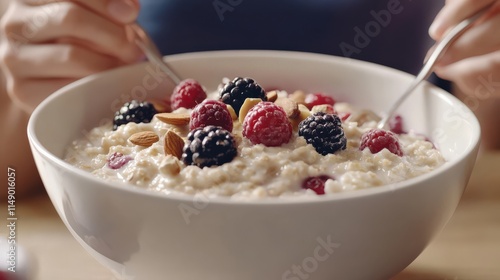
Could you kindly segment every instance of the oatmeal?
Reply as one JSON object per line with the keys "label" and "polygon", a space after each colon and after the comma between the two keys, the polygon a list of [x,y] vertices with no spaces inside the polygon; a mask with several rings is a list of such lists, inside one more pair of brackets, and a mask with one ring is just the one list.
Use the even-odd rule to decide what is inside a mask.
{"label": "oatmeal", "polygon": [[[399,122],[398,133],[376,129],[379,117],[371,112],[357,109],[346,103],[337,103],[330,97],[320,94],[295,99],[300,93],[288,93],[281,91],[263,92],[253,80],[228,83],[217,92],[204,97],[208,98],[192,109],[187,109],[181,106],[168,113],[156,112],[148,102],[137,102],[118,112],[113,123],[94,128],[85,138],[74,141],[68,149],[64,160],[107,181],[125,182],[153,191],[165,193],[202,194],[208,196],[229,196],[235,198],[249,198],[328,195],[361,189],[377,187],[405,180],[427,173],[440,166],[445,162],[440,152],[425,137],[412,133],[404,133]],[[190,96],[182,90],[193,86],[191,82],[174,97],[177,105],[182,103],[182,96]],[[245,98],[236,100],[229,94],[242,89],[247,90]],[[149,114],[146,124],[139,119]],[[129,112],[139,107],[142,111]],[[196,88],[198,97],[203,94]]]}

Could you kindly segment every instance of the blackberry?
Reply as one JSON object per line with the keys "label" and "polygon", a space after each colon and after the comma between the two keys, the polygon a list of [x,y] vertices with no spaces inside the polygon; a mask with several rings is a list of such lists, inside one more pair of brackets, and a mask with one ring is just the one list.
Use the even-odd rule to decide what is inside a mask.
{"label": "blackberry", "polygon": [[136,100],[132,100],[132,101],[125,103],[115,114],[113,122],[113,130],[115,130],[121,125],[126,124],[130,122],[139,123],[143,122],[144,123],[149,123],[154,116],[157,112],[152,103],[148,102],[141,102]]}
{"label": "blackberry", "polygon": [[224,85],[220,91],[220,100],[225,103],[232,106],[235,111],[237,115],[239,115],[239,111],[246,98],[259,98],[263,100],[263,101],[267,101],[266,93],[263,88],[252,79],[250,78],[246,78],[236,77],[231,81]]}
{"label": "blackberry", "polygon": [[197,128],[189,132],[186,142],[183,149],[182,160],[186,165],[195,165],[201,168],[215,165],[219,166],[225,163],[231,162],[237,154],[236,143],[231,133],[221,127],[209,125],[204,127]]}
{"label": "blackberry", "polygon": [[305,138],[308,144],[312,144],[317,152],[322,155],[332,154],[340,150],[344,150],[346,147],[347,141],[342,128],[340,118],[334,114],[326,114],[322,112],[318,112],[308,117],[299,124],[299,135]]}

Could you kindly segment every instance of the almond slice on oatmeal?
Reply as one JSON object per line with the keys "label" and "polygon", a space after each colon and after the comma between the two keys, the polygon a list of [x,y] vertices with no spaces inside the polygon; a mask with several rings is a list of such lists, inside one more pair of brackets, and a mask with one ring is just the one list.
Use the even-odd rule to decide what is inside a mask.
{"label": "almond slice on oatmeal", "polygon": [[252,108],[257,104],[263,101],[259,98],[246,98],[243,104],[240,109],[239,114],[239,121],[242,125],[246,116],[250,110]]}
{"label": "almond slice on oatmeal", "polygon": [[166,156],[161,162],[159,166],[159,171],[163,174],[169,176],[173,176],[178,175],[181,169],[181,163],[178,158],[172,155],[166,155]]}
{"label": "almond slice on oatmeal", "polygon": [[298,116],[294,119],[290,119],[292,126],[296,132],[300,123],[300,122],[304,120],[311,115],[311,113],[309,109],[304,105],[303,104],[299,104],[298,107],[300,112]]}
{"label": "almond slice on oatmeal", "polygon": [[238,117],[234,109],[231,105],[227,104],[226,106],[230,114],[233,121],[238,119]]}
{"label": "almond slice on oatmeal", "polygon": [[354,112],[349,116],[348,120],[351,122],[357,122],[358,126],[362,126],[364,124],[368,122],[379,122],[382,118],[379,116],[374,112],[370,110],[360,110]]}
{"label": "almond slice on oatmeal", "polygon": [[296,118],[300,115],[299,104],[291,99],[287,98],[278,98],[275,102],[275,104],[283,108],[288,117],[292,119]]}
{"label": "almond slice on oatmeal", "polygon": [[187,113],[160,113],[155,115],[159,120],[163,122],[168,124],[173,125],[181,126],[189,124],[190,120],[190,115]]}
{"label": "almond slice on oatmeal", "polygon": [[149,147],[153,144],[159,141],[159,137],[158,136],[155,132],[151,131],[141,131],[143,132],[139,132],[135,133],[128,138],[129,141],[134,144],[140,146],[145,147]]}
{"label": "almond slice on oatmeal", "polygon": [[305,104],[306,93],[304,91],[298,90],[290,94],[288,97],[289,98],[299,104]]}
{"label": "almond slice on oatmeal", "polygon": [[315,105],[311,110],[311,114],[316,114],[314,113],[322,112],[328,114],[334,114],[335,112],[335,111],[332,105],[327,104],[323,104],[321,105]]}
{"label": "almond slice on oatmeal", "polygon": [[178,159],[181,159],[183,151],[184,144],[185,144],[183,139],[176,133],[172,130],[168,130],[165,135],[164,138],[164,149],[165,155],[170,155],[174,156]]}
{"label": "almond slice on oatmeal", "polygon": [[165,99],[157,98],[152,98],[147,100],[149,102],[150,102],[158,113],[163,113],[171,111],[171,108],[169,102],[168,103]]}
{"label": "almond slice on oatmeal", "polygon": [[275,102],[278,98],[278,92],[275,90],[271,91],[270,91],[266,93],[267,101],[271,102]]}

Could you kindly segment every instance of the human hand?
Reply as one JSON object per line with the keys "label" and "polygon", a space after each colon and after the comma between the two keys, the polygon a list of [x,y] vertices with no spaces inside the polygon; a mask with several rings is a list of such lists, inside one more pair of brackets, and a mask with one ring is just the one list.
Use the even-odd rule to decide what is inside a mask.
{"label": "human hand", "polygon": [[467,17],[472,15],[488,5],[493,4],[492,8],[469,29],[454,42],[439,61],[435,69],[435,73],[442,78],[452,81],[458,86],[461,91],[470,96],[479,99],[484,99],[492,97],[500,97],[500,34],[498,31],[500,28],[500,1],[496,0],[447,0],[445,6],[437,16],[429,31],[432,38],[439,41],[444,35],[446,31]]}
{"label": "human hand", "polygon": [[20,106],[27,111],[31,111],[36,105],[53,92],[61,87],[85,76],[138,61],[141,56],[141,52],[133,43],[133,32],[125,25],[136,20],[139,10],[139,4],[137,0],[17,0],[12,2],[0,22],[0,54],[1,66],[7,82],[7,90],[12,99]]}

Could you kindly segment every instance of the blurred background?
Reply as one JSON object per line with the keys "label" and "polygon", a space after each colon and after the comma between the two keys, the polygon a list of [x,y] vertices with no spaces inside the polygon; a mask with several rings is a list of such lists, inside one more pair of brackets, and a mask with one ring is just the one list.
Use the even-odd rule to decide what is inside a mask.
{"label": "blurred background", "polygon": [[[40,184],[40,180],[33,160],[27,160],[23,157],[9,157],[5,155],[26,155],[29,148],[28,140],[26,134],[26,128],[29,117],[27,113],[23,111],[17,106],[15,106],[5,91],[5,82],[4,77],[0,71],[0,131],[2,131],[0,138],[0,165],[3,169],[8,166],[15,167],[18,171],[17,186],[35,186]],[[0,0],[0,15],[3,15],[7,6],[12,0]],[[22,195],[29,190],[26,188],[17,188],[16,195]],[[3,183],[7,180],[7,173],[2,171],[0,177]],[[0,192],[0,199],[5,202],[6,192]],[[40,187],[37,191],[32,194],[37,194],[43,191]]]}
{"label": "blurred background", "polygon": [[[5,10],[7,5],[10,0],[0,0],[0,19],[3,14]],[[0,71],[0,87],[2,88],[4,87],[3,76]]]}

